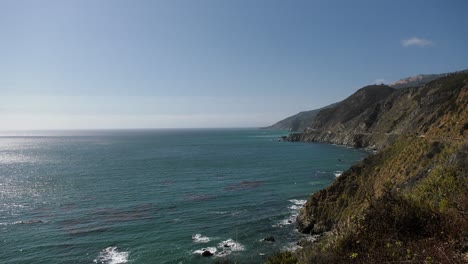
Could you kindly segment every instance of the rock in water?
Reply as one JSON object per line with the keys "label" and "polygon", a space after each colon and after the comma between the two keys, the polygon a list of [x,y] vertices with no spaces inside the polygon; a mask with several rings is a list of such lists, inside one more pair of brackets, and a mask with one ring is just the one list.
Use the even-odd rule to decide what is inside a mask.
{"label": "rock in water", "polygon": [[201,256],[208,257],[215,255],[208,250],[205,250],[202,254],[203,255]]}
{"label": "rock in water", "polygon": [[273,236],[269,236],[269,237],[264,238],[264,241],[273,242],[275,242],[275,238]]}

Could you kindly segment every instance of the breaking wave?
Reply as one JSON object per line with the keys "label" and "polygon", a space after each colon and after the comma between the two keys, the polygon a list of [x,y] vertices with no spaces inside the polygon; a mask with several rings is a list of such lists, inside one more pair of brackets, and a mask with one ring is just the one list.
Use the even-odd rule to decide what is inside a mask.
{"label": "breaking wave", "polygon": [[211,240],[210,238],[206,236],[202,236],[201,234],[194,234],[196,235],[192,235],[192,240],[197,243],[206,243],[210,241]]}
{"label": "breaking wave", "polygon": [[94,263],[105,264],[123,264],[128,262],[128,259],[129,253],[124,251],[120,252],[118,251],[117,247],[107,247],[100,252],[94,261]]}

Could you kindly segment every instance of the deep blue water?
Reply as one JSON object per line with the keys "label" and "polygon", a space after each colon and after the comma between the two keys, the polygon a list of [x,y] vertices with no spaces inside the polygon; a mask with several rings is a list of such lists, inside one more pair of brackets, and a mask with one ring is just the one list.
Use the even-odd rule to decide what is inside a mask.
{"label": "deep blue water", "polygon": [[[334,172],[345,170],[368,154],[359,150],[324,144],[278,142],[276,138],[288,132],[251,129],[201,129],[197,130],[136,130],[5,133],[0,138],[0,263],[211,263],[223,257],[238,263],[261,263],[267,254],[294,247],[294,241],[301,236],[294,228],[294,216],[300,206],[310,194],[325,187],[335,180]],[[215,252],[215,256],[207,258],[200,255],[202,247]],[[276,237],[274,243],[262,241],[267,235]]]}

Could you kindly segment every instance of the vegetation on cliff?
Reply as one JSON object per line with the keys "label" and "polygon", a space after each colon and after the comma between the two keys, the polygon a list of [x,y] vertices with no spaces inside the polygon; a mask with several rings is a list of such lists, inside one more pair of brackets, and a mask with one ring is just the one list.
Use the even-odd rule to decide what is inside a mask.
{"label": "vegetation on cliff", "polygon": [[302,131],[307,128],[307,127],[314,119],[317,114],[322,110],[334,107],[338,103],[334,103],[321,108],[307,111],[304,111],[284,119],[278,122],[271,126],[264,128],[267,129],[276,129],[296,131]]}
{"label": "vegetation on cliff", "polygon": [[[381,99],[369,100],[369,91],[364,88],[335,107],[318,113],[313,127],[301,135],[301,140],[312,141],[322,141],[360,146],[376,146],[380,151],[349,169],[329,187],[312,195],[298,215],[297,226],[302,233],[323,234],[319,242],[302,242],[303,248],[291,256],[284,253],[271,258],[269,263],[280,263],[273,260],[284,258],[296,263],[467,263],[468,256],[468,73],[457,73],[440,78],[423,86],[396,90],[382,86],[384,93],[377,92]],[[359,110],[354,112],[348,108]]]}

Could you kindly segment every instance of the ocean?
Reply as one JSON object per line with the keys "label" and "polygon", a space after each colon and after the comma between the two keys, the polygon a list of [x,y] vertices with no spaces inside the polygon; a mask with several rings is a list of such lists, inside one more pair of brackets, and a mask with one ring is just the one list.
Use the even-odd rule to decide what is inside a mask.
{"label": "ocean", "polygon": [[[294,229],[295,216],[300,207],[311,194],[326,187],[336,179],[335,175],[366,157],[368,153],[361,150],[326,144],[293,142],[281,142],[277,139],[288,132],[256,129],[163,129],[155,130],[46,131],[1,133],[0,138],[0,264],[23,263],[138,263],[211,263],[226,259],[234,263],[262,263],[268,255],[281,250],[293,250],[296,246],[295,241],[303,236]],[[210,251],[214,256],[206,257],[202,256],[203,251]],[[263,239],[274,236],[274,243]]]}

